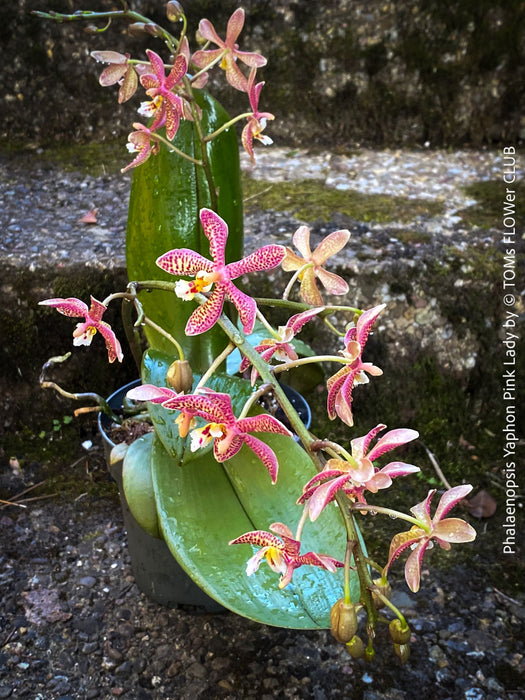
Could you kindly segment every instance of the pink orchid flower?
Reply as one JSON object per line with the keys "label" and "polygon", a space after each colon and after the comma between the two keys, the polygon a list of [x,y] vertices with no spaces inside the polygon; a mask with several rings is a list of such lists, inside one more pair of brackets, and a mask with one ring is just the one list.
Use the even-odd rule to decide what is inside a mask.
{"label": "pink orchid flower", "polygon": [[140,165],[148,159],[151,155],[155,155],[159,152],[160,146],[158,141],[153,133],[147,127],[140,123],[136,122],[133,125],[135,131],[129,134],[127,148],[130,153],[138,153],[134,160],[125,167],[121,169],[122,173]]}
{"label": "pink orchid flower", "polygon": [[199,31],[203,38],[220,47],[213,50],[202,50],[195,52],[192,59],[193,63],[200,68],[205,68],[217,60],[221,59],[220,67],[225,71],[227,81],[235,88],[246,93],[248,86],[248,81],[237,65],[238,59],[250,67],[261,67],[267,64],[266,58],[257,53],[240,51],[236,41],[244,26],[245,14],[243,8],[238,8],[233,13],[228,22],[225,40],[220,39],[212,23],[206,19],[200,20]]}
{"label": "pink orchid flower", "polygon": [[232,411],[231,398],[228,394],[219,393],[207,388],[201,388],[202,394],[180,395],[172,390],[151,385],[143,385],[128,392],[128,397],[137,400],[146,400],[157,403],[168,409],[181,410],[183,418],[191,420],[196,417],[202,417],[208,422],[204,427],[193,429],[191,433],[191,450],[196,451],[214,441],[214,457],[219,462],[224,462],[236,455],[245,443],[263,463],[275,484],[278,471],[278,461],[272,449],[259,439],[249,434],[251,432],[269,432],[291,436],[291,432],[273,416],[265,414],[237,419]]}
{"label": "pink orchid flower", "polygon": [[110,64],[102,72],[99,78],[99,83],[104,87],[113,85],[118,83],[120,87],[119,91],[118,102],[123,103],[130,99],[136,92],[138,85],[138,80],[136,71],[132,64],[129,62],[130,54],[123,54],[113,51],[94,51],[90,54],[96,61]]}
{"label": "pink orchid flower", "polygon": [[196,413],[181,409],[177,400],[185,394],[179,393],[170,388],[148,384],[144,384],[134,388],[127,393],[127,398],[136,401],[148,401],[155,404],[161,404],[164,408],[172,410],[180,410],[180,414],[175,421],[178,427],[180,437],[185,438],[191,429],[196,427]]}
{"label": "pink orchid flower", "polygon": [[301,281],[299,295],[304,302],[315,306],[322,306],[323,300],[315,281],[317,277],[328,292],[334,295],[344,295],[350,290],[345,280],[338,275],[327,271],[323,267],[327,260],[341,250],[349,240],[351,233],[347,230],[339,230],[332,233],[323,239],[312,253],[310,246],[310,231],[308,227],[302,225],[295,233],[292,240],[302,257],[298,256],[294,251],[287,247],[286,256],[282,264],[283,271],[294,271],[303,270],[298,277]]}
{"label": "pink orchid flower", "polygon": [[374,377],[382,375],[382,370],[370,363],[363,363],[362,358],[362,353],[372,327],[377,318],[386,305],[382,304],[362,313],[355,326],[349,329],[344,338],[345,348],[341,354],[351,361],[342,367],[337,373],[328,379],[327,384],[328,391],[327,406],[328,415],[331,421],[338,415],[340,419],[348,425],[353,427],[352,402],[352,390],[355,384],[369,382],[366,372]]}
{"label": "pink orchid flower", "polygon": [[252,114],[247,117],[247,123],[243,129],[241,138],[244,149],[249,155],[253,164],[255,164],[255,158],[253,148],[253,140],[257,139],[264,145],[271,145],[273,142],[269,136],[262,134],[266,126],[267,120],[274,120],[274,115],[267,112],[258,112],[258,106],[261,90],[265,82],[255,83],[256,68],[253,68],[250,73],[247,90],[252,110]]}
{"label": "pink orchid flower", "polygon": [[271,269],[279,265],[285,254],[285,247],[277,245],[266,245],[245,258],[237,262],[225,264],[225,249],[228,231],[226,222],[212,210],[204,208],[200,213],[200,219],[206,236],[210,242],[211,261],[191,250],[183,248],[170,251],[159,257],[157,263],[162,269],[173,275],[186,276],[194,275],[195,279],[191,281],[177,281],[175,291],[178,297],[190,301],[198,292],[207,292],[214,287],[207,301],[196,309],[189,318],[185,331],[187,335],[198,335],[210,329],[220,316],[225,298],[228,297],[236,307],[245,333],[250,335],[254,326],[256,314],[256,302],[250,297],[240,291],[231,281],[247,273]]}
{"label": "pink orchid flower", "polygon": [[291,582],[294,570],[303,565],[309,565],[318,566],[333,573],[336,569],[344,566],[344,564],[331,556],[309,552],[300,556],[300,542],[294,538],[290,529],[282,523],[273,523],[270,527],[271,532],[261,531],[262,530],[248,532],[229,542],[230,545],[248,543],[262,548],[253,556],[247,562],[246,572],[249,577],[258,570],[261,561],[265,558],[273,571],[281,574],[278,588],[283,589]]}
{"label": "pink orchid flower", "polygon": [[138,113],[148,117],[155,117],[149,129],[153,131],[165,125],[166,129],[166,135],[169,140],[173,139],[179,127],[180,119],[184,114],[184,108],[183,99],[172,90],[181,82],[187,71],[187,61],[185,55],[178,54],[168,76],[165,75],[164,63],[159,55],[149,49],[145,51],[151,63],[154,74],[141,74],[140,81],[151,101],[142,103]]}
{"label": "pink orchid flower", "polygon": [[93,337],[98,330],[105,340],[109,363],[113,362],[117,359],[122,363],[123,355],[120,344],[109,324],[101,320],[103,315],[107,308],[104,304],[91,297],[91,304],[89,308],[84,302],[75,298],[54,298],[41,301],[40,305],[53,307],[61,314],[71,317],[84,317],[84,322],[77,325],[73,335],[73,342],[74,346],[90,345]]}
{"label": "pink orchid flower", "polygon": [[442,548],[446,550],[450,549],[451,543],[461,543],[474,541],[476,533],[472,526],[460,518],[443,518],[447,513],[472,490],[472,485],[461,485],[450,489],[442,495],[433,518],[430,515],[430,505],[436,490],[430,490],[425,500],[410,509],[413,514],[420,522],[420,526],[415,525],[408,531],[395,535],[391,542],[388,562],[384,571],[385,575],[392,562],[409,546],[412,550],[405,564],[405,579],[410,589],[414,592],[419,591],[421,570],[424,553],[432,544],[434,538]]}
{"label": "pink orchid flower", "polygon": [[335,497],[338,491],[342,490],[352,499],[366,504],[363,492],[367,490],[375,493],[380,489],[388,488],[392,483],[392,479],[421,471],[417,466],[398,461],[389,463],[380,469],[372,463],[384,454],[417,438],[419,433],[410,429],[398,429],[390,431],[380,438],[369,452],[370,444],[386,426],[379,424],[366,435],[351,441],[351,460],[337,459],[330,459],[323,470],[312,478],[305,486],[299,503],[309,502],[309,516],[312,521],[318,518],[322,511]]}
{"label": "pink orchid flower", "polygon": [[[273,357],[280,362],[293,361],[299,358],[291,342],[307,322],[315,316],[323,311],[324,307],[311,309],[292,316],[285,325],[278,328],[277,338],[264,339],[259,345],[254,348],[261,356],[264,361],[268,363]],[[246,371],[250,365],[250,361],[245,357],[241,362],[239,369],[240,373]],[[254,384],[258,376],[257,370],[253,368],[251,374],[251,383]]]}

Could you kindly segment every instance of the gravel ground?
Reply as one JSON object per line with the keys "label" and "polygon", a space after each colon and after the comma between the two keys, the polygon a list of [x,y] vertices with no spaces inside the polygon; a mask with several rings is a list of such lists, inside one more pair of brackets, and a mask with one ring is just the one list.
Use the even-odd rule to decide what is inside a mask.
{"label": "gravel ground", "polygon": [[[115,484],[110,483],[97,440],[92,451],[65,465],[26,464],[21,472],[0,449],[0,498],[7,499],[44,480],[44,485],[30,494],[49,495],[63,475],[69,485],[54,496],[25,503],[28,507],[0,506],[0,698],[62,699],[93,698],[303,698],[407,699],[427,697],[481,700],[522,698],[525,687],[523,638],[523,568],[518,557],[503,559],[499,521],[492,519],[477,524],[477,545],[461,549],[461,554],[439,552],[425,572],[420,593],[412,597],[402,580],[402,566],[396,567],[395,600],[409,618],[413,631],[410,661],[401,668],[386,638],[378,639],[378,656],[371,666],[351,659],[326,632],[299,632],[260,626],[228,613],[212,615],[189,609],[167,610],[146,599],[133,582]],[[74,251],[87,265],[110,267],[123,263],[128,178],[70,172],[27,155],[0,160],[0,224],[3,228],[0,253],[14,264],[36,269],[42,260],[64,266]],[[446,213],[440,222],[426,222],[447,234],[456,210],[464,205],[457,193],[459,181],[498,177],[502,164],[490,153],[430,154],[363,153],[360,159],[320,156],[306,168],[300,153],[291,158],[277,150],[271,162],[266,152],[255,174],[265,179],[313,176],[339,188],[351,181],[357,190],[374,191],[374,187],[397,194],[446,198]],[[270,214],[273,230],[293,231],[296,223],[284,214]],[[247,219],[248,241],[259,234],[264,215]],[[86,226],[77,220],[93,207],[99,209],[97,223]]]}
{"label": "gravel ground", "polygon": [[[352,660],[327,632],[300,632],[260,626],[229,613],[210,615],[194,609],[166,609],[148,600],[136,587],[131,570],[115,484],[109,483],[100,449],[95,449],[68,469],[75,486],[59,497],[28,502],[26,509],[10,506],[0,511],[0,538],[3,544],[0,559],[0,698],[62,699],[71,698],[238,698],[362,698],[367,700],[417,698],[520,699],[523,691],[523,636],[524,608],[505,593],[507,585],[503,576],[497,588],[488,584],[488,572],[496,556],[482,525],[476,526],[485,549],[463,562],[456,557],[446,570],[439,568],[447,558],[443,552],[424,574],[421,592],[412,596],[402,581],[401,566],[396,573],[394,599],[406,615],[413,629],[410,660],[404,667],[399,664],[385,635],[381,631],[376,660],[370,665]],[[0,496],[18,493],[29,485],[51,476],[46,468],[35,464],[26,469],[22,478],[4,470],[0,483]]]}

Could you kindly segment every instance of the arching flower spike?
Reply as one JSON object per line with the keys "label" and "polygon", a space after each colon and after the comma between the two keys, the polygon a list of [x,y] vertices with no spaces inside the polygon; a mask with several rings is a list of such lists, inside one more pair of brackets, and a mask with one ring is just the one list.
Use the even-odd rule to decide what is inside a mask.
{"label": "arching flower spike", "polygon": [[271,532],[261,531],[262,530],[248,532],[229,542],[230,545],[246,543],[260,547],[257,553],[248,560],[246,571],[248,577],[257,571],[262,560],[266,558],[268,564],[273,571],[280,574],[279,589],[284,588],[291,582],[294,570],[303,565],[309,565],[318,566],[333,573],[336,569],[344,566],[344,564],[331,556],[309,552],[300,556],[300,542],[294,539],[293,534],[287,526],[281,523],[273,523],[270,527]]}
{"label": "arching flower spike", "polygon": [[92,296],[90,308],[83,302],[76,298],[54,298],[41,301],[40,305],[53,307],[61,314],[71,317],[84,317],[84,322],[77,325],[73,335],[73,342],[74,346],[90,345],[94,335],[99,331],[105,340],[110,364],[116,360],[122,363],[123,353],[120,344],[109,324],[101,320],[107,307]]}
{"label": "arching flower spike", "polygon": [[312,253],[310,246],[310,231],[308,227],[302,225],[295,233],[292,240],[302,257],[298,256],[294,251],[288,248],[281,267],[286,271],[296,271],[305,268],[300,275],[301,284],[299,294],[303,301],[314,306],[322,306],[323,300],[316,283],[317,277],[328,292],[334,295],[344,295],[350,290],[345,280],[338,275],[327,271],[323,267],[327,260],[341,250],[349,240],[351,233],[347,230],[339,230],[327,235]]}
{"label": "arching flower spike", "polygon": [[261,67],[267,64],[266,58],[257,53],[240,51],[236,41],[244,26],[245,14],[243,8],[238,8],[233,13],[228,21],[226,37],[224,41],[219,37],[212,23],[206,19],[200,20],[199,31],[203,38],[220,48],[212,50],[202,50],[195,52],[192,58],[193,63],[200,68],[205,68],[221,57],[220,67],[225,71],[227,81],[235,88],[246,93],[248,86],[248,81],[237,65],[238,59],[250,67]]}
{"label": "arching flower spike", "polygon": [[210,252],[214,261],[209,260],[189,249],[176,249],[168,252],[158,258],[157,263],[161,268],[171,274],[179,276],[195,276],[194,281],[177,281],[175,292],[181,299],[190,300],[199,292],[208,292],[214,287],[207,301],[194,311],[188,321],[185,331],[187,335],[198,335],[210,329],[216,322],[222,311],[224,301],[227,296],[236,307],[245,333],[250,335],[254,326],[256,314],[256,302],[237,288],[231,281],[247,273],[271,269],[279,265],[285,254],[285,247],[277,245],[266,245],[245,258],[237,262],[225,264],[225,249],[228,232],[228,227],[224,220],[210,209],[201,209],[200,218],[206,236],[210,242]]}
{"label": "arching flower spike", "polygon": [[420,522],[420,527],[414,526],[408,531],[395,535],[391,542],[388,562],[384,570],[385,574],[395,559],[409,546],[412,550],[405,564],[405,579],[410,589],[414,592],[419,591],[422,562],[425,552],[432,544],[434,538],[442,548],[448,550],[452,543],[461,543],[474,541],[476,534],[474,528],[462,519],[456,518],[444,518],[447,513],[472,490],[472,485],[461,485],[450,489],[442,495],[433,518],[430,517],[430,505],[436,490],[430,490],[425,500],[410,509],[412,513]]}
{"label": "arching flower spike", "polygon": [[369,382],[366,372],[374,377],[382,375],[382,370],[370,363],[363,363],[362,358],[362,353],[372,327],[377,318],[386,305],[382,304],[362,313],[355,326],[351,327],[346,334],[344,339],[345,347],[341,354],[351,361],[340,369],[337,373],[328,379],[327,384],[328,391],[327,406],[328,416],[332,421],[337,415],[348,425],[353,427],[352,400],[352,390],[355,384]]}

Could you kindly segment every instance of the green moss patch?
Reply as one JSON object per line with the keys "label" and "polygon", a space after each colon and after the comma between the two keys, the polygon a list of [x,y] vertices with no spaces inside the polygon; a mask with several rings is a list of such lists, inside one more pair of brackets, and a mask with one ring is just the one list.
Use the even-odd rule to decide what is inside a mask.
{"label": "green moss patch", "polygon": [[306,221],[329,221],[335,213],[344,215],[359,221],[371,221],[384,222],[395,221],[408,222],[419,216],[429,217],[443,214],[443,203],[404,197],[374,194],[370,195],[351,190],[343,191],[328,187],[315,180],[299,180],[275,183],[253,179],[246,177],[243,182],[245,208],[249,211],[270,209],[290,212],[295,218]]}
{"label": "green moss patch", "polygon": [[[469,196],[476,200],[476,204],[469,207],[459,212],[465,225],[469,227],[476,226],[485,229],[495,228],[500,230],[503,226],[504,208],[506,189],[514,190],[515,198],[514,202],[515,206],[514,217],[517,222],[525,220],[525,183],[521,181],[508,185],[500,178],[499,180],[480,181],[464,187],[463,191]],[[506,210],[505,215],[510,213]]]}

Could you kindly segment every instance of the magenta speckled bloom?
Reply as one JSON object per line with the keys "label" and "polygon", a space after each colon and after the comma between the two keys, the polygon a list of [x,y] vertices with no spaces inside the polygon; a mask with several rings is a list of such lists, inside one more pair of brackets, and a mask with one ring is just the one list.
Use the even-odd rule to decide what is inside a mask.
{"label": "magenta speckled bloom", "polygon": [[382,375],[382,370],[370,363],[363,363],[362,358],[362,353],[372,327],[378,316],[386,305],[382,304],[362,313],[355,326],[351,327],[344,338],[345,348],[342,355],[352,361],[343,366],[337,373],[328,379],[327,384],[328,391],[327,406],[328,416],[332,421],[337,415],[348,425],[353,427],[352,400],[352,389],[355,384],[369,382],[366,372],[374,377]]}
{"label": "magenta speckled bloom", "polygon": [[214,440],[214,456],[218,462],[223,462],[235,456],[244,443],[254,452],[268,470],[273,483],[277,480],[278,461],[272,449],[259,439],[248,434],[252,432],[269,432],[291,436],[290,431],[272,415],[264,414],[237,419],[233,413],[230,395],[203,388],[204,394],[174,397],[163,404],[166,408],[177,409],[188,415],[201,417],[209,421],[204,427],[191,430],[191,450],[195,451],[205,446]]}
{"label": "magenta speckled bloom", "polygon": [[236,42],[244,26],[245,14],[243,8],[238,8],[233,13],[228,22],[225,40],[220,39],[212,23],[206,19],[200,20],[199,31],[204,39],[218,46],[218,49],[208,50],[202,50],[195,52],[192,58],[192,62],[201,69],[205,68],[221,58],[220,66],[225,72],[227,81],[235,88],[246,93],[248,86],[248,81],[237,64],[237,60],[241,61],[251,68],[266,66],[266,58],[257,53],[240,51]]}
{"label": "magenta speckled bloom", "polygon": [[280,590],[291,582],[294,570],[303,565],[309,565],[318,566],[333,573],[344,564],[331,556],[309,552],[300,556],[300,542],[294,538],[290,529],[282,523],[273,523],[270,527],[271,532],[259,530],[248,532],[229,542],[230,545],[243,543],[257,546],[261,548],[248,561],[246,571],[248,577],[257,571],[264,557],[273,571],[281,574],[279,585]]}
{"label": "magenta speckled bloom", "polygon": [[245,333],[250,335],[254,326],[256,314],[256,302],[237,288],[231,281],[247,273],[271,269],[279,265],[284,257],[285,247],[277,245],[268,245],[259,249],[247,257],[237,262],[225,264],[225,249],[228,232],[227,224],[220,216],[211,210],[205,208],[200,211],[200,219],[206,236],[210,242],[210,252],[214,261],[208,260],[198,253],[188,249],[175,249],[164,254],[158,258],[157,263],[161,268],[171,274],[181,276],[194,276],[194,280],[177,282],[175,290],[180,299],[191,300],[198,292],[207,292],[213,289],[207,301],[196,309],[189,318],[185,331],[187,335],[198,335],[210,329],[216,323],[221,313],[226,296],[232,301],[238,312]]}
{"label": "magenta speckled bloom", "polygon": [[[299,358],[291,342],[297,333],[298,334],[304,325],[315,316],[323,311],[325,307],[321,307],[308,310],[292,316],[285,325],[278,328],[278,337],[265,339],[259,345],[254,348],[261,356],[264,361],[268,363],[274,356],[279,362],[293,361]],[[242,372],[246,371],[250,365],[250,361],[245,357],[240,364],[239,371]],[[251,374],[251,383],[254,384],[258,376],[257,370],[253,368]]]}
{"label": "magenta speckled bloom", "polygon": [[39,302],[40,305],[53,307],[63,315],[71,317],[84,317],[84,322],[78,324],[73,334],[73,342],[74,346],[85,345],[90,345],[94,335],[99,331],[105,340],[109,362],[122,361],[123,355],[120,344],[109,324],[101,320],[108,307],[91,296],[91,304],[89,308],[84,302],[76,298],[53,298]]}
{"label": "magenta speckled bloom", "polygon": [[155,117],[149,129],[153,131],[165,125],[167,139],[172,140],[177,132],[181,118],[184,112],[183,99],[172,91],[181,81],[187,70],[187,61],[185,55],[179,54],[176,58],[168,76],[165,75],[164,64],[160,56],[151,50],[147,50],[146,53],[151,63],[154,74],[141,74],[140,81],[151,101],[142,103],[138,113],[148,117]]}
{"label": "magenta speckled bloom", "polygon": [[474,541],[476,534],[474,528],[462,519],[456,518],[443,518],[449,511],[472,490],[472,485],[461,485],[450,489],[442,495],[433,518],[430,515],[430,505],[436,490],[430,490],[425,500],[410,509],[412,513],[420,522],[420,526],[415,525],[408,531],[395,535],[391,541],[389,557],[384,573],[388,570],[394,560],[409,546],[412,550],[405,564],[405,579],[410,589],[416,593],[419,589],[422,561],[427,548],[432,545],[432,539],[436,540],[442,549],[449,550],[451,543],[461,543]]}
{"label": "magenta speckled bloom", "polygon": [[253,164],[255,164],[255,158],[253,148],[253,140],[256,139],[264,145],[271,145],[273,142],[270,137],[262,133],[266,126],[267,120],[274,120],[274,115],[267,112],[258,112],[258,106],[261,90],[265,82],[255,83],[256,68],[251,70],[249,78],[247,90],[252,110],[252,114],[247,117],[247,123],[242,132],[242,143],[245,150],[249,155]]}
{"label": "magenta speckled bloom", "polygon": [[391,462],[382,468],[375,467],[373,462],[385,453],[417,438],[419,433],[410,429],[398,429],[390,431],[380,438],[369,452],[370,444],[382,430],[387,427],[383,424],[379,424],[366,435],[351,441],[351,459],[330,459],[323,470],[312,478],[304,487],[302,495],[298,502],[302,504],[309,500],[309,514],[311,521],[317,519],[325,506],[333,500],[339,490],[343,490],[351,499],[366,503],[363,492],[367,490],[375,493],[380,489],[388,488],[392,483],[393,478],[406,475],[420,471],[419,467],[402,462]]}
{"label": "magenta speckled bloom", "polygon": [[120,170],[123,173],[132,168],[136,167],[146,161],[152,155],[159,153],[159,144],[154,134],[147,127],[140,123],[136,122],[133,126],[135,130],[128,135],[128,141],[127,148],[130,153],[138,153],[134,160]]}

